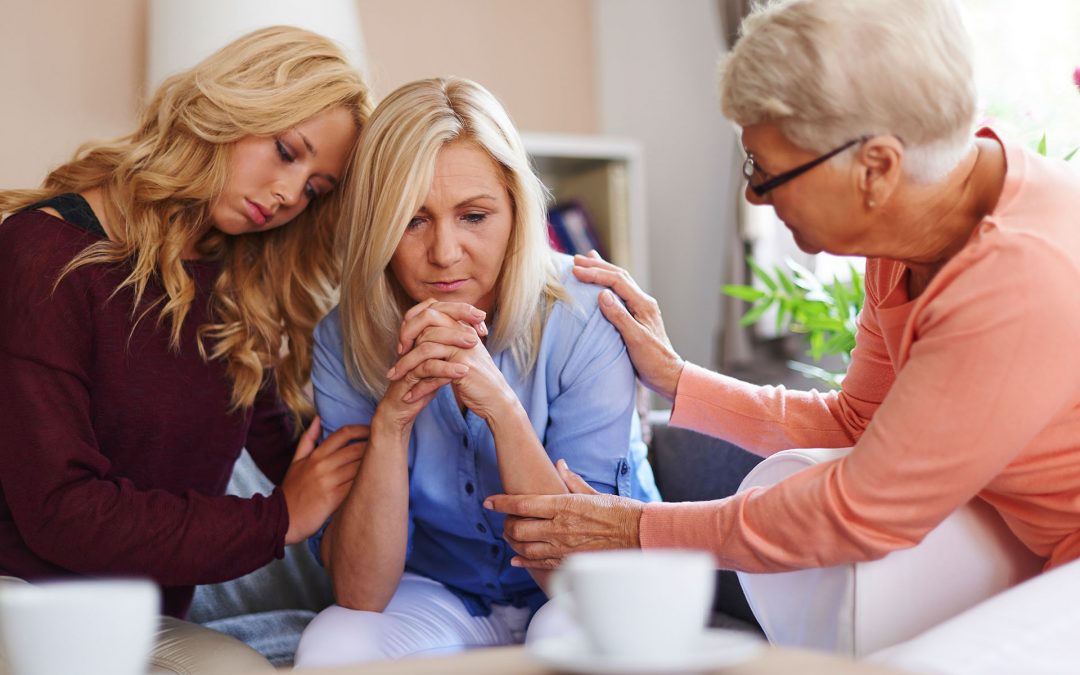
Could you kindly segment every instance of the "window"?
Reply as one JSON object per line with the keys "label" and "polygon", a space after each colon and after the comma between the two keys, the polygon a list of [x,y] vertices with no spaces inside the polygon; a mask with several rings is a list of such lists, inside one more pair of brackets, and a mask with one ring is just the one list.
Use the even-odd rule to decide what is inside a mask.
{"label": "window", "polygon": [[[980,98],[980,123],[992,125],[1006,136],[1034,148],[1046,133],[1048,156],[1061,157],[1080,145],[1080,85],[1075,80],[1080,63],[1080,4],[1074,0],[1038,0],[1034,2],[1017,2],[1013,0],[962,0],[975,46],[977,85]],[[1080,154],[1073,161],[1080,165]]]}

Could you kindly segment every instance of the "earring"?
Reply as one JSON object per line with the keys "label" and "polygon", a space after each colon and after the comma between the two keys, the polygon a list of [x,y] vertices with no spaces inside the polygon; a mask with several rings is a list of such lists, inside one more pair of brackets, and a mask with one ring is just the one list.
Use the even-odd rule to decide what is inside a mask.
{"label": "earring", "polygon": [[875,201],[871,199],[867,200],[866,205],[868,208],[872,209],[876,207],[876,201]]}

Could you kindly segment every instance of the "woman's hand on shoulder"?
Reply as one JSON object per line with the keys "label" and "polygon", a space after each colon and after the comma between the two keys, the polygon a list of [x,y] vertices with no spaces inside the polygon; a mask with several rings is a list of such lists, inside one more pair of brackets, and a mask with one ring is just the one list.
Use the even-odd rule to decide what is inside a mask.
{"label": "woman's hand on shoulder", "polygon": [[[579,281],[604,286],[611,290],[601,291],[599,302],[601,311],[621,334],[638,376],[646,386],[670,400],[674,399],[678,382],[685,362],[675,351],[666,333],[658,303],[641,289],[627,271],[603,259],[593,250],[587,256],[575,255],[573,273]],[[625,302],[625,306],[616,300],[614,293]]]}
{"label": "woman's hand on shoulder", "polygon": [[289,523],[285,539],[286,544],[297,543],[314,534],[340,505],[348,493],[367,447],[369,427],[362,425],[345,426],[329,435],[322,443],[316,444],[321,430],[320,418],[316,417],[299,441],[294,457],[281,485],[288,513]]}

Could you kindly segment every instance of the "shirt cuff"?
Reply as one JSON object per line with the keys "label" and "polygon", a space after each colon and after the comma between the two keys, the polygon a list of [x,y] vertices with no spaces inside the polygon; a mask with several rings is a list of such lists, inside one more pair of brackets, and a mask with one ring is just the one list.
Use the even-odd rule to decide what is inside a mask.
{"label": "shirt cuff", "polygon": [[716,375],[711,371],[686,361],[678,380],[672,412],[669,423],[674,426],[695,430],[701,430],[710,426],[709,422],[714,415],[713,406],[706,402],[711,398],[707,392],[716,387],[710,382]]}
{"label": "shirt cuff", "polygon": [[727,500],[724,499],[704,502],[648,503],[644,507],[639,524],[639,538],[642,549],[671,548],[703,550],[713,552],[720,550],[720,543],[714,533],[714,519]]}

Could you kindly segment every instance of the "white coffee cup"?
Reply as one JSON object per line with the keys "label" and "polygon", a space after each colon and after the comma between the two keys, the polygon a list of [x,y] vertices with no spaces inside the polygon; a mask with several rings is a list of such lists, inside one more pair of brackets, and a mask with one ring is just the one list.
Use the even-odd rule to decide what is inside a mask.
{"label": "white coffee cup", "polygon": [[706,627],[713,599],[716,565],[711,554],[698,551],[676,550],[619,550],[575,554],[567,557],[551,578],[551,597],[581,626],[591,645],[598,653],[628,660],[655,660],[685,653],[700,639]]}
{"label": "white coffee cup", "polygon": [[146,673],[155,635],[158,629],[159,593],[156,584],[143,580],[79,580],[48,582],[37,584],[6,584],[0,587],[0,648],[6,657],[10,675],[142,675]]}

